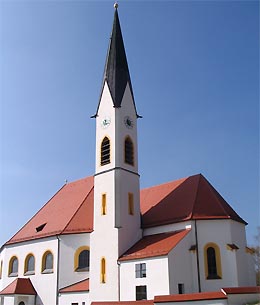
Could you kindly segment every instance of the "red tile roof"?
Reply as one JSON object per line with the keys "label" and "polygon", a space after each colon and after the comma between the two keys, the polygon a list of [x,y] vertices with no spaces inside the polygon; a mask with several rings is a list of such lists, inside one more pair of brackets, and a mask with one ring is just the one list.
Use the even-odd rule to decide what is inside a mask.
{"label": "red tile roof", "polygon": [[142,222],[144,227],[149,227],[195,219],[199,220],[212,219],[232,219],[239,222],[246,223],[229,205],[205,178],[200,174],[198,174],[187,178],[142,190],[141,193],[141,202]]}
{"label": "red tile roof", "polygon": [[17,278],[10,284],[0,292],[0,295],[11,295],[15,294],[28,295],[37,295],[36,291],[33,286],[29,278]]}
{"label": "red tile roof", "polygon": [[[173,223],[194,219],[231,219],[246,224],[246,223],[228,204],[205,178],[201,174],[141,190],[140,198],[141,204],[142,224],[144,228],[149,227]],[[11,238],[7,243],[8,244],[63,234],[90,232],[93,230],[93,211],[94,189],[94,181],[93,177],[89,177],[64,185],[25,225],[22,229]]]}
{"label": "red tile roof", "polygon": [[249,287],[234,287],[222,288],[223,291],[227,294],[251,294],[260,293],[260,286],[253,286]]}
{"label": "red tile roof", "polygon": [[[16,243],[18,242],[35,239],[62,234],[89,232],[93,231],[93,183],[94,185],[93,177],[89,177],[64,185],[31,219],[27,224],[6,243],[9,244]],[[36,228],[43,226],[41,225],[46,224],[38,233]]]}
{"label": "red tile roof", "polygon": [[146,236],[139,241],[124,254],[120,257],[119,261],[123,261],[137,259],[153,257],[166,255],[186,236],[190,231],[188,228],[187,230],[175,231],[176,232],[163,233],[147,236]]}
{"label": "red tile roof", "polygon": [[151,300],[142,300],[138,301],[110,301],[96,302],[92,302],[91,305],[152,305],[155,303]]}
{"label": "red tile roof", "polygon": [[204,292],[200,293],[182,294],[159,296],[155,296],[154,301],[154,303],[167,302],[174,302],[193,301],[212,300],[223,299],[227,299],[227,296],[222,292]]}
{"label": "red tile roof", "polygon": [[71,285],[63,288],[58,291],[61,293],[68,293],[89,291],[89,279],[88,279],[81,281],[77,283]]}

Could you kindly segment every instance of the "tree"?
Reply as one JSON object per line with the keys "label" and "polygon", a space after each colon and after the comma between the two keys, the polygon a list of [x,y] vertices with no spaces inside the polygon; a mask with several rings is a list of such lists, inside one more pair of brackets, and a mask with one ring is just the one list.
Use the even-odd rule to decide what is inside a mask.
{"label": "tree", "polygon": [[256,242],[255,246],[252,247],[253,251],[254,251],[253,255],[255,268],[256,274],[256,283],[259,287],[260,285],[260,226],[258,226],[257,229],[257,233],[255,237],[255,242]]}

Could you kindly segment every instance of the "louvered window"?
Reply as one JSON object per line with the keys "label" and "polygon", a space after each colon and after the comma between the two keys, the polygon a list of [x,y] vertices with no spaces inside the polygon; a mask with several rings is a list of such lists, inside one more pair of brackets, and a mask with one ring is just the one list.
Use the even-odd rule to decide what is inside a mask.
{"label": "louvered window", "polygon": [[106,137],[105,137],[102,142],[101,147],[101,164],[102,166],[110,163],[110,140]]}
{"label": "louvered window", "polygon": [[134,146],[132,141],[130,137],[127,137],[125,140],[125,163],[129,164],[130,165],[134,165]]}

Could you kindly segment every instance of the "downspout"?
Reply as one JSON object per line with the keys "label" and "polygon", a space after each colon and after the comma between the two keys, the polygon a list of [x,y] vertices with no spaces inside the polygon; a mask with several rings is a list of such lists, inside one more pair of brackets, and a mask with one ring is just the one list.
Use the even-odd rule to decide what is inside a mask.
{"label": "downspout", "polygon": [[198,250],[198,240],[197,227],[197,223],[195,219],[195,233],[196,249],[196,254],[197,270],[198,286],[199,292],[201,292],[201,286],[200,271],[199,253]]}
{"label": "downspout", "polygon": [[58,242],[58,246],[57,261],[57,276],[56,291],[56,305],[60,304],[59,303],[59,271],[60,255],[60,240],[59,236],[56,236]]}
{"label": "downspout", "polygon": [[117,262],[118,268],[118,301],[120,301],[121,296],[120,291],[121,287],[120,286],[120,270],[121,264],[118,260]]}

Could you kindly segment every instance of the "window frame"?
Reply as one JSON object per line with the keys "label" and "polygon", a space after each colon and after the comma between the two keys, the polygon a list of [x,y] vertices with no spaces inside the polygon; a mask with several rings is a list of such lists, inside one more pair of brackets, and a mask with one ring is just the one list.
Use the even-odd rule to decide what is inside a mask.
{"label": "window frame", "polygon": [[[19,268],[19,261],[17,256],[15,255],[11,257],[9,261],[8,272],[8,276],[11,277],[16,277],[18,276]],[[15,259],[17,262],[17,271],[13,272],[13,266]]]}
{"label": "window frame", "polygon": [[[147,300],[147,286],[145,285],[138,285],[140,286],[136,286],[136,301],[143,300]],[[138,289],[142,290],[142,289],[145,291],[138,291]]]}
{"label": "window frame", "polygon": [[106,261],[105,257],[102,257],[101,260],[101,265],[100,276],[100,280],[102,284],[105,284],[106,282]]}
{"label": "window frame", "polygon": [[124,144],[124,160],[125,164],[133,166],[135,166],[135,155],[134,151],[135,151],[134,147],[134,143],[130,136],[129,135],[125,137]]}
{"label": "window frame", "polygon": [[102,200],[101,198],[101,214],[102,216],[107,215],[107,197],[106,193],[103,193],[101,196]]}
{"label": "window frame", "polygon": [[135,264],[135,278],[146,278],[147,276],[146,267],[146,263],[137,263],[139,264]]}
{"label": "window frame", "polygon": [[[81,246],[75,251],[74,258],[74,271],[77,272],[88,272],[90,267],[90,247],[88,246]],[[79,265],[80,255],[83,251],[87,251],[89,252],[88,261],[88,266],[81,269]]]}
{"label": "window frame", "polygon": [[[104,166],[111,163],[111,142],[109,137],[105,135],[101,142],[100,149],[100,166]],[[104,141],[107,141],[107,143],[104,143]]]}
{"label": "window frame", "polygon": [[[221,261],[220,250],[218,245],[214,243],[210,242],[212,243],[207,243],[204,247],[204,260],[205,272],[205,276],[206,280],[213,280],[222,279],[222,274]],[[211,266],[209,266],[210,262],[209,259],[209,255],[208,250],[212,248],[214,251],[214,258],[215,262],[212,262],[215,264],[214,268]],[[212,273],[210,273],[210,268],[215,269],[216,269],[216,272]]]}
{"label": "window frame", "polygon": [[[33,253],[30,253],[26,256],[24,264],[24,275],[34,275],[35,273],[35,255],[34,257]],[[33,260],[33,270],[29,270],[29,262],[30,258],[33,258],[34,262]]]}
{"label": "window frame", "polygon": [[134,214],[134,194],[132,193],[128,193],[128,214],[133,216]]}
{"label": "window frame", "polygon": [[[54,272],[54,256],[51,250],[46,250],[42,256],[42,260],[41,271],[42,274],[49,274]],[[52,268],[46,268],[47,258],[48,255],[51,255],[52,257]]]}

